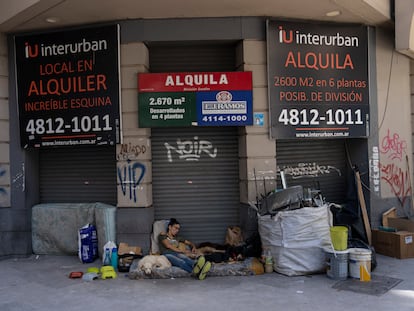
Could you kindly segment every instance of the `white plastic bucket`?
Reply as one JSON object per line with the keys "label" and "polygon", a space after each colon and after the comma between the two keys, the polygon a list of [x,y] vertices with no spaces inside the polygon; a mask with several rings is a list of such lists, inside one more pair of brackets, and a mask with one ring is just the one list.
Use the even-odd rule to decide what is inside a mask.
{"label": "white plastic bucket", "polygon": [[326,269],[327,277],[337,280],[343,280],[347,279],[348,275],[348,262],[349,250],[341,251],[336,251],[332,249],[324,249],[325,251],[326,265]]}
{"label": "white plastic bucket", "polygon": [[350,277],[360,279],[360,268],[362,265],[369,274],[371,271],[371,258],[372,254],[371,250],[363,248],[350,248],[349,251],[349,273]]}

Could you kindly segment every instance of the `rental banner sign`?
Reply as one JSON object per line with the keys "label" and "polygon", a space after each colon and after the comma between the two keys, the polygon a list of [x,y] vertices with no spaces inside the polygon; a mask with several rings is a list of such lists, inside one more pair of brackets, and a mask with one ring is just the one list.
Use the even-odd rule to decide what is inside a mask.
{"label": "rental banner sign", "polygon": [[181,73],[138,73],[138,100],[139,126],[143,128],[152,127],[207,126],[240,126],[253,124],[252,97],[252,72],[183,72]]}
{"label": "rental banner sign", "polygon": [[368,70],[368,32],[365,26],[351,25],[299,23],[267,20],[268,85],[271,122],[271,137],[275,139],[310,138],[342,138],[365,137],[369,136],[369,93]]}
{"label": "rental banner sign", "polygon": [[16,72],[17,76],[17,96],[18,100],[21,144],[22,148],[37,147],[47,147],[81,145],[113,145],[120,142],[120,91],[119,68],[119,25],[106,26],[67,31],[63,31],[15,37]]}

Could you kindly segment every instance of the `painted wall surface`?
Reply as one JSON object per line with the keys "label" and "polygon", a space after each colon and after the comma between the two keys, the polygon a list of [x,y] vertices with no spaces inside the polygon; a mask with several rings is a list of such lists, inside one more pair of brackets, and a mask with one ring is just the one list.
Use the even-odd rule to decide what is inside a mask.
{"label": "painted wall surface", "polygon": [[[410,207],[412,166],[412,149],[409,68],[409,58],[394,51],[394,35],[377,28],[376,35],[376,45],[374,51],[376,58],[377,100],[372,102],[372,108],[378,110],[377,127],[371,129],[371,136],[378,136],[378,143],[369,149],[370,169],[370,184],[378,187],[370,187],[371,201],[371,221],[373,228],[379,224],[380,216],[383,212],[394,206],[398,207],[401,216]],[[131,20],[121,26],[121,83],[122,143],[117,145],[116,158],[118,204],[117,239],[130,243],[138,240],[141,245],[147,242],[154,216],[152,197],[151,154],[150,130],[138,128],[137,72],[148,72],[149,59],[148,50],[141,38],[142,34]],[[8,80],[14,81],[14,73],[7,71],[8,66],[12,65],[7,56],[8,49],[5,37],[0,35],[0,220],[0,241],[9,241],[0,255],[26,253],[30,252],[30,209],[38,200],[38,160],[35,153],[21,150],[18,137],[18,116],[9,100],[15,102],[12,84],[9,96]],[[231,38],[240,42],[237,48],[237,63],[240,70],[253,71],[253,90],[254,112],[263,116],[263,123],[239,128],[240,203],[254,202],[257,192],[263,193],[265,186],[269,189],[275,186],[274,180],[277,175],[275,141],[269,139],[268,108],[266,66],[266,45],[264,34],[263,20],[256,19],[254,23],[262,25],[247,38],[229,34],[226,39]],[[194,38],[202,40],[221,35],[207,30],[194,34]],[[167,38],[171,41],[178,41],[193,38],[185,33],[174,33]],[[205,19],[188,21],[201,26]],[[159,21],[160,25],[167,24],[173,28],[167,21]],[[151,38],[151,32],[146,32],[147,40]],[[375,165],[378,175],[373,174]],[[191,26],[185,29],[196,29]],[[379,183],[373,182],[376,177]]]}
{"label": "painted wall surface", "polygon": [[381,206],[374,206],[375,210],[372,214],[374,224],[379,221],[381,213],[395,206],[399,215],[404,216],[414,215],[414,211],[411,209],[412,183],[412,141],[410,91],[410,59],[394,50],[394,36],[378,29],[376,38],[377,76],[378,100],[378,129],[372,129],[371,135],[378,135],[379,144],[377,149],[373,148],[373,158],[379,158],[378,166],[380,173],[380,187],[372,190],[378,194],[382,201]]}
{"label": "painted wall surface", "polygon": [[8,104],[9,106],[8,97],[9,99],[8,90],[8,67],[7,44],[6,37],[4,34],[0,34],[0,207],[10,207],[10,168],[9,145],[10,140],[9,129],[9,113]]}
{"label": "painted wall surface", "polygon": [[243,71],[252,71],[253,75],[253,107],[254,113],[263,116],[261,123],[255,123],[251,126],[240,128],[239,143],[240,192],[240,202],[244,203],[255,202],[258,193],[263,194],[268,190],[276,188],[276,181],[277,175],[275,155],[276,152],[275,141],[270,139],[269,131],[268,96],[266,52],[266,41],[260,40],[245,40],[238,46],[237,53],[237,60]]}
{"label": "painted wall surface", "polygon": [[151,156],[150,129],[138,129],[138,103],[137,80],[137,72],[148,72],[149,55],[147,47],[141,42],[126,44],[121,45],[121,93],[122,127],[123,139],[122,143],[117,145],[117,152],[116,156],[117,164],[117,188],[118,207],[148,207],[152,205],[152,195]]}

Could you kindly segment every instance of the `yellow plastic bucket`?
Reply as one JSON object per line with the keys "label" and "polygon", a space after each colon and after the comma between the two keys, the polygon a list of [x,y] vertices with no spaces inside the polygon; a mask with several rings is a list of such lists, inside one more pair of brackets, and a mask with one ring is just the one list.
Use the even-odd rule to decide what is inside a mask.
{"label": "yellow plastic bucket", "polygon": [[334,226],[330,228],[330,234],[332,242],[334,249],[338,251],[342,251],[347,249],[348,232],[348,228],[344,226]]}

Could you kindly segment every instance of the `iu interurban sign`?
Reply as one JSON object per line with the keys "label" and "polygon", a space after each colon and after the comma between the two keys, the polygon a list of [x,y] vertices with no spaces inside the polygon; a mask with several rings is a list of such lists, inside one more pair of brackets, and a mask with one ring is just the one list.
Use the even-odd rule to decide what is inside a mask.
{"label": "iu interurban sign", "polygon": [[205,126],[240,126],[253,124],[252,97],[252,72],[185,72],[183,73],[142,73],[138,75],[139,109],[139,127],[145,127]]}
{"label": "iu interurban sign", "polygon": [[307,138],[340,138],[365,137],[369,135],[368,40],[368,35],[366,26],[342,25],[329,25],[294,23],[269,20],[267,24],[268,66],[268,80],[269,100],[271,119],[271,136],[276,139]]}
{"label": "iu interurban sign", "polygon": [[87,28],[79,30],[47,33],[27,36],[16,36],[15,41],[18,98],[21,144],[23,148],[38,147],[81,145],[113,145],[120,142],[120,111],[119,94],[120,90],[119,75],[119,30],[117,25],[94,28]]}

